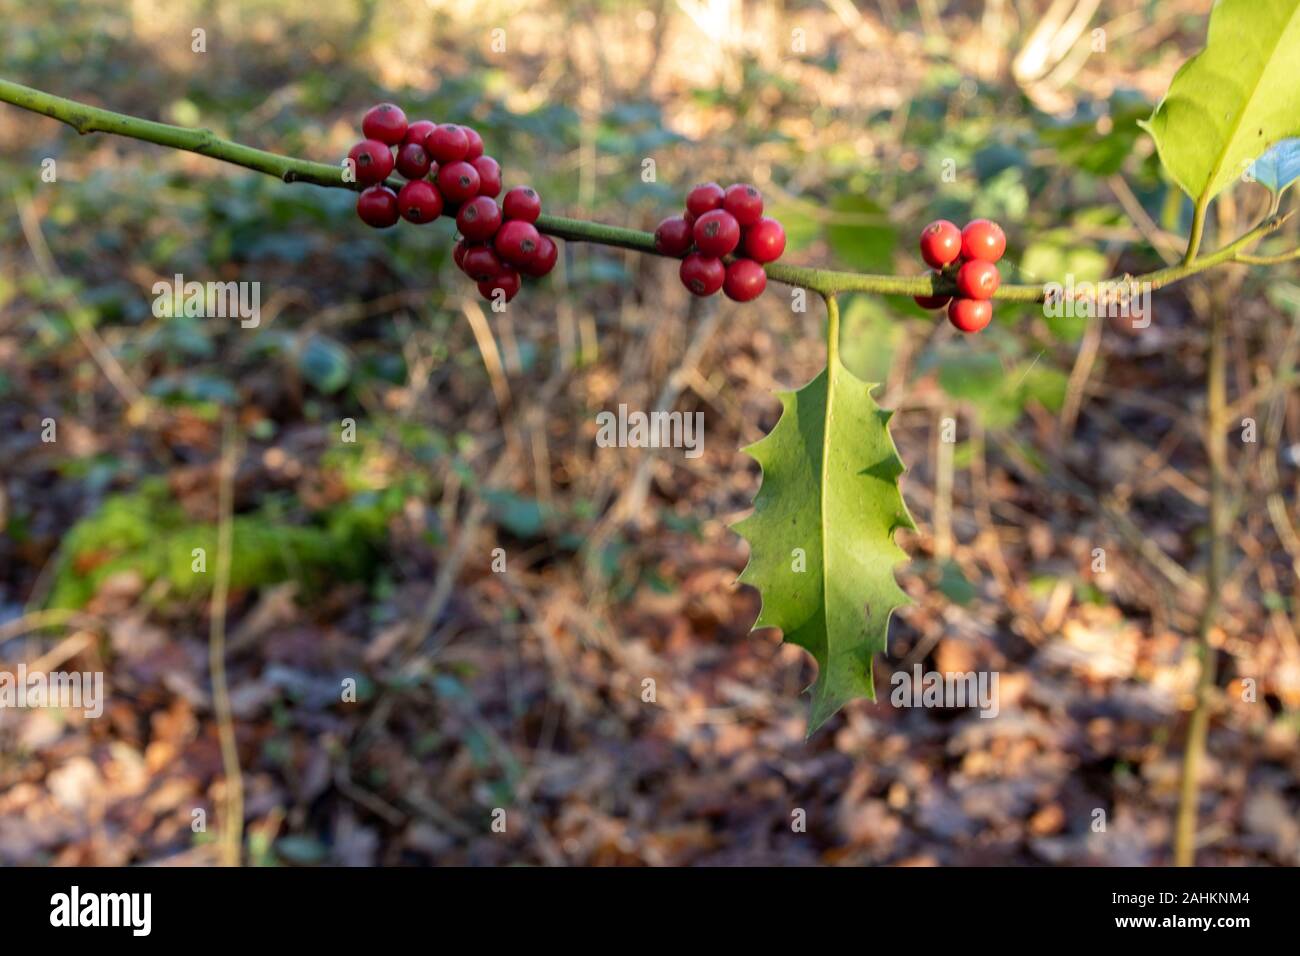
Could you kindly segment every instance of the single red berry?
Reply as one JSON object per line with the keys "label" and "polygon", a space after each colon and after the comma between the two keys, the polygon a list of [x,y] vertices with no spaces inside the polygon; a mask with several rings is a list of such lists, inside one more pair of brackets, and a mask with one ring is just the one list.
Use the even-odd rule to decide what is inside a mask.
{"label": "single red berry", "polygon": [[541,199],[535,190],[527,186],[517,186],[506,192],[502,202],[503,215],[508,220],[520,220],[531,223],[536,221],[541,212]]}
{"label": "single red berry", "polygon": [[379,141],[389,145],[396,145],[402,142],[408,128],[406,114],[397,106],[390,103],[382,103],[370,109],[364,116],[362,126],[363,135],[367,138]]}
{"label": "single red berry", "polygon": [[447,202],[461,203],[476,196],[479,192],[480,180],[479,175],[475,167],[465,161],[454,161],[440,165],[437,182]]}
{"label": "single red berry", "polygon": [[348,154],[355,173],[356,181],[363,185],[372,185],[384,181],[394,168],[394,159],[389,146],[377,140],[365,139],[355,145]]}
{"label": "single red berry", "polygon": [[914,300],[920,308],[928,310],[936,310],[944,307],[948,305],[952,297],[948,295],[935,295],[931,296],[914,296]]}
{"label": "single red berry", "polygon": [[980,331],[989,324],[993,313],[993,307],[990,301],[965,298],[954,298],[948,306],[948,316],[952,325],[963,332],[971,333]]}
{"label": "single red berry", "polygon": [[469,141],[462,128],[453,124],[441,124],[433,129],[426,138],[425,145],[431,156],[440,163],[447,163],[464,160],[469,149]]}
{"label": "single red berry", "polygon": [[428,120],[419,120],[409,124],[403,139],[403,145],[414,143],[424,147],[428,135],[436,128],[436,124]]}
{"label": "single red berry", "polygon": [[465,240],[462,238],[457,240],[453,248],[453,259],[457,268],[464,269],[463,259],[469,247]]}
{"label": "single red berry", "polygon": [[766,273],[759,263],[751,259],[738,258],[726,266],[723,290],[727,297],[738,302],[751,301],[763,292],[767,284]]}
{"label": "single red berry", "polygon": [[471,127],[462,125],[460,128],[464,133],[466,137],[468,145],[468,150],[463,158],[467,161],[471,162],[480,157],[484,154],[484,143],[479,133]]}
{"label": "single red berry", "polygon": [[423,146],[417,143],[406,143],[399,148],[396,160],[396,169],[398,173],[409,180],[419,180],[428,175],[431,164],[431,159]]}
{"label": "single red berry", "polygon": [[699,216],[693,228],[694,243],[702,255],[712,257],[720,257],[728,255],[736,248],[740,240],[740,227],[736,220],[730,213],[720,209],[716,209]]}
{"label": "single red berry", "polygon": [[1005,254],[1006,240],[1004,232],[996,223],[986,219],[978,219],[968,223],[962,232],[960,250],[962,256],[968,259],[980,259],[990,262],[996,262]]}
{"label": "single red berry", "polygon": [[501,173],[500,166],[494,158],[485,155],[473,160],[472,165],[478,173],[480,178],[479,194],[493,198],[499,195],[502,187]]}
{"label": "single red berry", "polygon": [[395,224],[399,217],[399,205],[397,195],[385,185],[374,185],[361,192],[357,200],[356,209],[358,216],[367,224],[376,228],[386,228]]}
{"label": "single red berry", "polygon": [[469,276],[477,281],[489,279],[499,274],[506,268],[490,244],[469,246],[462,257],[461,269]]}
{"label": "single red berry", "polygon": [[683,217],[670,217],[663,220],[655,230],[655,246],[657,251],[664,255],[680,258],[690,249],[693,240],[692,227]]}
{"label": "single red berry", "polygon": [[774,219],[763,217],[753,226],[745,230],[743,247],[746,255],[760,263],[767,263],[775,261],[783,254],[787,242],[784,230],[780,223]]}
{"label": "single red berry", "polygon": [[726,270],[721,260],[713,257],[707,257],[698,253],[692,253],[683,259],[679,271],[679,277],[688,290],[698,296],[708,296],[717,292],[722,286],[725,280]]}
{"label": "single red berry", "polygon": [[687,210],[697,218],[705,213],[722,207],[724,200],[724,191],[717,183],[709,182],[694,186],[688,194],[686,202]]}
{"label": "single red berry", "polygon": [[505,301],[510,302],[520,290],[520,278],[518,272],[511,268],[507,267],[489,279],[478,281],[478,290],[483,297],[490,301],[495,300],[495,293],[499,290],[503,292]]}
{"label": "single red berry", "polygon": [[749,184],[737,183],[728,187],[724,194],[723,209],[732,214],[742,228],[754,225],[762,216],[764,206],[761,194],[756,188]]}
{"label": "single red berry", "polygon": [[508,264],[520,266],[526,264],[540,247],[540,234],[532,224],[518,220],[510,220],[503,223],[495,235],[494,246],[498,255]]}
{"label": "single red berry", "polygon": [[951,221],[941,219],[929,223],[922,232],[919,243],[922,257],[929,266],[940,270],[956,260],[961,252],[962,242],[962,233]]}
{"label": "single red berry", "polygon": [[401,216],[412,223],[427,223],[436,220],[443,210],[443,198],[434,185],[426,180],[414,180],[405,184],[398,193],[398,202]]}
{"label": "single red berry", "polygon": [[[914,300],[918,306],[924,309],[930,310],[942,308],[948,304],[952,297],[949,295],[924,295],[914,296]],[[934,279],[939,273],[936,272],[929,272],[926,277]]]}
{"label": "single red berry", "polygon": [[558,260],[558,246],[550,237],[540,234],[538,246],[529,260],[520,267],[520,271],[530,276],[540,278],[551,272]]}
{"label": "single red berry", "polygon": [[495,234],[502,222],[502,213],[495,200],[489,197],[479,196],[463,204],[457,214],[456,221],[459,230],[467,240],[475,242],[488,240]]}
{"label": "single red berry", "polygon": [[996,265],[991,262],[980,259],[973,259],[963,263],[956,275],[956,281],[959,292],[966,298],[983,300],[991,298],[1000,283],[1000,276]]}

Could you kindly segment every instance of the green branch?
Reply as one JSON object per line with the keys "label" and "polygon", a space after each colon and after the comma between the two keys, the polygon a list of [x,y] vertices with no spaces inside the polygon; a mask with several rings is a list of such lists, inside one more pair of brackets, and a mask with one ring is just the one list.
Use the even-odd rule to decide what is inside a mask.
{"label": "green branch", "polygon": [[[303,182],[326,187],[359,189],[358,184],[343,180],[344,167],[283,156],[223,139],[208,129],[191,129],[142,119],[92,106],[0,79],[0,100],[64,122],[83,134],[105,132],[193,152],[274,176],[288,183]],[[895,276],[836,271],[774,263],[764,266],[770,279],[787,285],[805,288],[828,297],[844,292],[908,295],[953,295],[957,290],[952,276]],[[1273,215],[1236,241],[1211,254],[1196,258],[1199,235],[1189,244],[1188,260],[1175,266],[1117,280],[1120,284],[1139,283],[1156,290],[1218,265],[1235,262],[1252,265],[1270,265],[1300,257],[1300,250],[1283,256],[1259,257],[1245,255],[1244,248],[1279,228],[1287,217]],[[536,223],[541,231],[566,240],[591,242],[656,255],[652,233],[582,220],[544,215]],[[998,300],[1037,303],[1045,301],[1046,286],[1005,284],[993,296]],[[1075,299],[1087,297],[1076,289]]]}

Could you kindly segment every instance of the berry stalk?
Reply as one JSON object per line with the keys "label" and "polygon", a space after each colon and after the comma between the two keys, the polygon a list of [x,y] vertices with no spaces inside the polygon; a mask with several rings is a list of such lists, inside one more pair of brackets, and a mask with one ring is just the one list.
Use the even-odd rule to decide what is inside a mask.
{"label": "berry stalk", "polygon": [[[71,100],[0,78],[0,100],[70,125],[80,133],[105,132],[196,153],[276,177],[287,183],[302,182],[325,187],[360,190],[363,184],[344,181],[343,167],[283,156],[224,139],[207,129],[190,129],[135,117]],[[763,267],[770,280],[814,291],[824,297],[846,292],[926,296],[956,295],[956,284],[943,276],[904,276],[857,273],[770,263]],[[1149,284],[1153,291],[1229,261],[1256,266],[1291,259],[1300,251],[1280,257],[1255,258],[1244,254],[1245,248],[1281,227],[1288,216],[1271,216],[1236,241],[1211,254],[1142,275],[1124,277],[1123,281]],[[543,215],[534,223],[540,232],[572,241],[586,241],[657,255],[652,233],[588,221]],[[1044,285],[1003,284],[993,294],[992,299],[1032,303],[1045,301]]]}

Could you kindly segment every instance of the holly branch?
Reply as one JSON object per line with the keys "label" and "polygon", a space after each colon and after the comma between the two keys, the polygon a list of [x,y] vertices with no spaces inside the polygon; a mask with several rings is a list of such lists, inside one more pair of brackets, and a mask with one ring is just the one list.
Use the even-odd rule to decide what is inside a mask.
{"label": "holly branch", "polygon": [[[61,121],[83,134],[103,132],[195,153],[276,177],[287,183],[302,182],[324,187],[358,190],[363,186],[346,178],[344,166],[284,156],[219,137],[209,129],[180,127],[93,106],[0,78],[0,101]],[[808,289],[824,297],[849,292],[912,296],[957,294],[957,286],[951,275],[909,276],[862,273],[771,263],[764,267],[769,279],[786,285]],[[1111,282],[1127,286],[1139,284],[1155,291],[1214,267],[1230,263],[1267,267],[1300,258],[1300,249],[1273,256],[1251,256],[1247,251],[1255,242],[1280,229],[1289,214],[1269,216],[1245,234],[1215,252],[1148,273],[1121,277]],[[596,222],[543,214],[535,224],[539,231],[568,241],[583,241],[657,255],[653,233]],[[1002,284],[993,294],[993,299],[1030,303],[1046,302],[1049,283],[1033,284]],[[1070,293],[1077,299],[1093,294],[1077,287]]]}

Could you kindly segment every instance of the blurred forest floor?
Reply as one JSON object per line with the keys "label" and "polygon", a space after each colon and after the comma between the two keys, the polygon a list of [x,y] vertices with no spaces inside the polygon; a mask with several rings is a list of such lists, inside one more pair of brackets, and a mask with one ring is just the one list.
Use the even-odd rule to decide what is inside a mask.
{"label": "blurred forest floor", "polygon": [[[1146,329],[1125,320],[1057,320],[1003,303],[987,333],[969,340],[907,302],[854,296],[845,301],[844,359],[891,409],[917,533],[900,536],[912,559],[898,574],[916,603],[899,614],[875,674],[880,702],[856,702],[804,742],[809,657],[768,631],[749,634],[759,596],[734,584],[747,550],[727,524],[744,514],[760,476],[740,449],[776,423],[776,389],[803,385],[823,363],[821,303],[797,313],[780,286],[752,305],[689,302],[668,261],[569,244],[551,281],[528,285],[503,316],[487,311],[449,261],[451,224],[375,233],[356,221],[348,193],[280,182],[196,156],[67,128],[5,106],[0,119],[0,668],[105,671],[109,702],[101,720],[53,710],[0,710],[0,864],[213,863],[226,795],[208,665],[210,577],[190,574],[191,548],[215,549],[223,409],[236,420],[235,525],[227,661],[246,815],[245,860],[257,864],[1143,864],[1167,862],[1185,721],[1191,698],[1208,480],[1201,438],[1207,309],[1228,310],[1235,531],[1216,644],[1222,694],[1211,725],[1200,863],[1300,864],[1300,668],[1294,514],[1300,428],[1291,376],[1300,309],[1295,270],[1216,272],[1206,284],[1157,293]],[[1136,128],[1203,35],[1208,2],[648,3],[92,2],[0,0],[0,75],[64,95],[322,162],[345,156],[369,104],[392,98],[413,117],[476,124],[512,184],[538,186],[547,211],[652,229],[699,179],[754,181],[792,236],[787,262],[919,272],[914,238],[929,219],[992,216],[1008,226],[1007,281],[1138,273],[1179,252],[1188,216]],[[596,413],[619,405],[705,413],[704,455],[596,447]],[[153,316],[153,284],[179,273],[192,280],[261,282],[262,322]],[[925,670],[998,672],[1000,714],[890,706],[890,674]],[[1223,236],[1241,233],[1268,205],[1263,189],[1242,185],[1219,205]]]}

